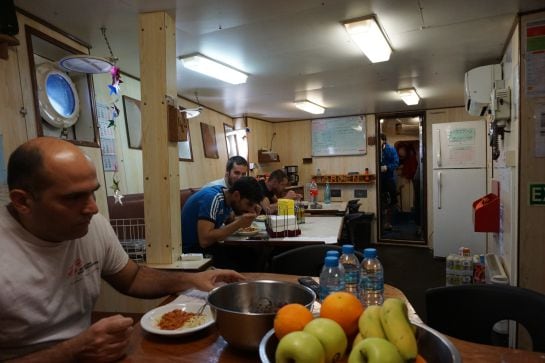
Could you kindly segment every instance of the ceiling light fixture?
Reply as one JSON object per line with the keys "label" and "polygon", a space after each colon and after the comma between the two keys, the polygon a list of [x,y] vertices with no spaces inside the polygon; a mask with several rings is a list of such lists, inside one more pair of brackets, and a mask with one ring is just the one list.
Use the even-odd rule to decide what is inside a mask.
{"label": "ceiling light fixture", "polygon": [[406,104],[407,105],[417,105],[419,102],[420,98],[418,94],[417,93],[415,88],[408,88],[404,89],[400,89],[397,91],[399,95]]}
{"label": "ceiling light fixture", "polygon": [[346,30],[352,39],[372,63],[387,61],[389,60],[392,50],[387,40],[385,35],[382,31],[375,16],[371,15],[365,17],[349,20],[342,22]]}
{"label": "ceiling light fixture", "polygon": [[321,106],[307,100],[303,100],[305,101],[297,101],[295,102],[295,106],[299,109],[309,113],[316,114],[322,114],[325,112],[325,108]]}
{"label": "ceiling light fixture", "polygon": [[225,65],[199,54],[195,54],[193,55],[177,57],[181,60],[184,67],[199,73],[233,84],[241,84],[246,82],[248,75],[237,70],[229,66]]}

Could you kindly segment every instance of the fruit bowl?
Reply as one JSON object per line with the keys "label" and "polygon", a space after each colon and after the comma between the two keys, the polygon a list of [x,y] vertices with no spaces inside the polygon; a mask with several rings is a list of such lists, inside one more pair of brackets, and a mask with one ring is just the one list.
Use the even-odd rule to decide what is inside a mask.
{"label": "fruit bowl", "polygon": [[257,351],[262,338],[272,327],[277,310],[288,303],[299,303],[311,309],[316,297],[315,293],[309,288],[295,283],[263,280],[232,283],[212,289],[208,296],[208,301],[217,327],[221,336],[232,346],[241,349]]}
{"label": "fruit bowl", "polygon": [[[416,327],[416,334],[418,346],[418,351],[421,356],[426,359],[427,363],[462,363],[460,354],[456,347],[443,335],[435,330],[423,324],[412,322]],[[264,336],[259,346],[259,355],[262,363],[275,363],[275,353],[278,341],[274,333],[274,329],[270,329]],[[345,354],[345,359],[348,357]]]}

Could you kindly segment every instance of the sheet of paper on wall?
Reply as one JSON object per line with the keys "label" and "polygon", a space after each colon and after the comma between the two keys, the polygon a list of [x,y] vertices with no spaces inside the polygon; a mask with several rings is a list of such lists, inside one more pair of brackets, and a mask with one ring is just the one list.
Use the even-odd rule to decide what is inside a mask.
{"label": "sheet of paper on wall", "polygon": [[534,117],[535,123],[535,157],[545,157],[545,104],[541,103],[535,105]]}
{"label": "sheet of paper on wall", "polygon": [[103,163],[104,171],[117,171],[117,161],[115,139],[115,127],[109,127],[111,118],[112,118],[110,106],[97,102],[96,106],[97,108],[97,115],[100,141]]}

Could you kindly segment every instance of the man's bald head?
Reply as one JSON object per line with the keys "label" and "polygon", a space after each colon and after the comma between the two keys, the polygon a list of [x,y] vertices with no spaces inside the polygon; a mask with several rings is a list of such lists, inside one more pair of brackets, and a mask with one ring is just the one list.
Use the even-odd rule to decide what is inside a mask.
{"label": "man's bald head", "polygon": [[38,137],[30,140],[19,146],[11,155],[8,162],[7,175],[8,187],[10,191],[14,189],[21,189],[29,192],[36,196],[42,191],[51,185],[51,177],[50,179],[51,166],[61,163],[70,162],[91,162],[80,149],[71,143],[66,141],[50,137]]}

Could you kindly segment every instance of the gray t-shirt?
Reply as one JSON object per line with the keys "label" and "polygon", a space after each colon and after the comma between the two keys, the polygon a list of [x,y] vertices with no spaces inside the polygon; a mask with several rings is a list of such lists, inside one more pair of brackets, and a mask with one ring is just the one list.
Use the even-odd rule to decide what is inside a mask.
{"label": "gray t-shirt", "polygon": [[54,343],[74,337],[89,327],[93,308],[100,293],[101,277],[117,273],[127,265],[128,258],[110,224],[102,215],[97,214],[92,218],[87,235],[81,238],[57,243],[45,241],[38,238],[22,227],[3,205],[0,209],[0,279],[2,290],[0,297],[0,361],[46,348]]}

